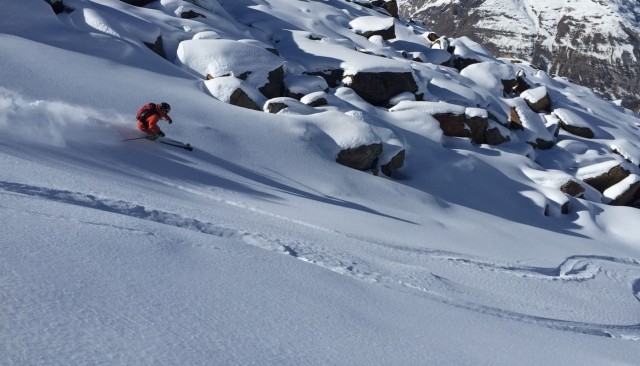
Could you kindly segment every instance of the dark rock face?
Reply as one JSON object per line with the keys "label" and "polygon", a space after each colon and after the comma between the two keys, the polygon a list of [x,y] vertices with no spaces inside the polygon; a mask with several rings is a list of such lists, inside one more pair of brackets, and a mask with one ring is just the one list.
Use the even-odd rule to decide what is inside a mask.
{"label": "dark rock face", "polygon": [[459,115],[448,113],[441,114],[436,114],[432,115],[439,123],[442,130],[445,136],[460,137],[471,137],[471,133],[465,126],[465,119],[464,115]]}
{"label": "dark rock face", "polygon": [[268,74],[268,83],[263,86],[259,90],[265,97],[270,98],[275,98],[285,96],[284,71],[283,65],[281,66],[276,69],[272,71]]}
{"label": "dark rock face", "polygon": [[145,6],[157,0],[120,0],[123,2],[132,5],[136,6],[141,7]]}
{"label": "dark rock face", "polygon": [[396,0],[391,0],[389,1],[384,1],[381,7],[389,12],[389,14],[395,18],[399,18],[399,8]]}
{"label": "dark rock face", "polygon": [[376,168],[379,155],[382,153],[383,145],[379,142],[378,144],[364,145],[358,147],[341,150],[338,155],[336,161],[340,164],[359,170],[364,171]]}
{"label": "dark rock face", "polygon": [[349,77],[349,81],[345,82],[345,86],[352,88],[359,96],[374,105],[381,106],[385,106],[391,98],[401,93],[407,92],[414,93],[418,92],[418,87],[411,73],[405,73],[383,72],[378,73],[370,72],[362,72]]}
{"label": "dark rock face", "polygon": [[[400,13],[405,17],[424,21],[428,29],[443,35],[456,38],[464,36],[482,44],[497,57],[514,57],[528,61],[545,71],[569,78],[578,84],[591,88],[606,98],[613,96],[622,99],[624,107],[640,112],[640,62],[640,35],[637,28],[629,28],[625,19],[637,22],[640,18],[640,9],[635,1],[622,1],[617,9],[607,7],[605,12],[603,2],[579,0],[561,10],[544,8],[534,2],[525,2],[519,11],[512,13],[505,13],[506,7],[501,7],[499,1],[495,7],[488,9],[484,0],[443,1],[435,0],[400,0]],[[580,12],[579,17],[573,9],[584,9],[588,13]],[[495,27],[482,26],[482,24],[499,24]],[[535,14],[536,20],[530,15]]]}
{"label": "dark rock face", "polygon": [[530,101],[529,100],[525,98],[526,101],[530,108],[537,113],[546,112],[550,112],[551,110],[551,100],[549,94],[547,93],[543,98],[538,101],[534,102]]}
{"label": "dark rock face", "polygon": [[633,206],[640,198],[640,182],[635,182],[637,183],[632,184],[628,190],[624,193],[609,203],[612,205],[621,206]]}
{"label": "dark rock face", "polygon": [[401,169],[404,164],[405,159],[406,151],[403,149],[391,159],[388,163],[381,165],[381,171],[387,176],[391,177],[394,170]]}
{"label": "dark rock face", "polygon": [[334,88],[340,84],[344,74],[344,70],[340,69],[334,70],[328,70],[317,72],[311,72],[307,75],[312,75],[319,76],[325,79],[329,87]]}
{"label": "dark rock face", "polygon": [[269,113],[276,114],[281,111],[289,107],[286,103],[276,102],[272,103],[269,103],[266,109]]}
{"label": "dark rock face", "polygon": [[580,198],[581,197],[582,197],[585,190],[580,184],[574,181],[569,181],[561,186],[560,189],[563,192],[571,196]]}
{"label": "dark rock face", "polygon": [[256,102],[251,99],[241,88],[237,88],[231,95],[229,100],[229,104],[235,105],[241,107],[261,111],[261,109]]}
{"label": "dark rock face", "polygon": [[481,62],[479,61],[474,59],[470,59],[466,58],[456,57],[453,61],[453,67],[459,71],[461,71],[465,68],[469,66]]}
{"label": "dark rock face", "polygon": [[516,130],[524,130],[524,127],[515,107],[511,107],[510,109],[509,116],[509,120],[508,125],[509,129]]}
{"label": "dark rock face", "polygon": [[163,41],[161,36],[158,36],[155,43],[151,44],[152,43],[144,43],[147,47],[160,56],[164,58],[166,58],[166,54],[164,50]]}
{"label": "dark rock face", "polygon": [[395,29],[395,24],[390,27],[385,29],[383,29],[375,30],[358,33],[359,34],[367,38],[372,37],[370,36],[378,35],[382,37],[383,39],[388,40],[396,38]]}
{"label": "dark rock face", "polygon": [[488,118],[472,117],[474,118],[469,118],[465,120],[465,124],[467,125],[471,132],[470,131],[471,136],[470,137],[473,142],[477,144],[481,144],[485,143],[486,139],[485,137],[486,131],[488,127]]}
{"label": "dark rock face", "polygon": [[70,13],[75,9],[65,6],[62,0],[45,0],[52,8],[55,13],[58,14],[66,13]]}
{"label": "dark rock face", "polygon": [[498,128],[490,128],[492,129],[487,129],[485,133],[485,143],[491,145],[497,145],[511,141],[511,138],[508,136],[503,136]]}
{"label": "dark rock face", "polygon": [[299,101],[295,99],[287,97],[275,98],[277,99],[268,100],[265,104],[264,110],[270,113],[276,114],[281,111],[292,106],[301,105]]}
{"label": "dark rock face", "polygon": [[631,174],[619,165],[614,167],[607,172],[599,176],[592,178],[586,179],[583,181],[596,189],[602,193],[608,188],[618,183]]}
{"label": "dark rock face", "polygon": [[593,132],[590,128],[586,127],[579,127],[570,125],[563,122],[560,123],[560,128],[574,135],[586,138],[591,139],[595,136]]}
{"label": "dark rock face", "polygon": [[180,15],[181,18],[186,19],[192,19],[200,17],[205,18],[207,18],[202,14],[198,13],[192,10],[188,10],[190,11],[182,12]]}

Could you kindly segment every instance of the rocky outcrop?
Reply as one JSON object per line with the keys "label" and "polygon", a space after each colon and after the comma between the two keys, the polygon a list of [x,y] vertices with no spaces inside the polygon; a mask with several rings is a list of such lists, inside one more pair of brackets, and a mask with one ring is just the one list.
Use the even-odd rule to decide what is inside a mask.
{"label": "rocky outcrop", "polygon": [[595,177],[584,179],[584,182],[588,184],[596,189],[602,193],[607,189],[625,179],[630,173],[628,170],[624,169],[621,165],[617,165],[605,173]]}
{"label": "rocky outcrop", "polygon": [[339,153],[336,160],[339,164],[358,170],[364,171],[376,168],[379,156],[382,152],[384,146],[380,143],[375,144],[364,145],[354,148],[350,148],[342,150]]}
{"label": "rocky outcrop", "polygon": [[396,72],[360,72],[353,75],[347,75],[343,80],[344,85],[351,88],[363,99],[374,105],[381,106],[385,106],[392,97],[405,92],[415,93],[419,90],[411,72],[402,73]]}
{"label": "rocky outcrop", "polygon": [[[401,16],[424,21],[427,29],[453,37],[467,37],[482,44],[496,57],[518,58],[532,63],[544,71],[566,77],[578,84],[594,89],[605,98],[622,99],[623,106],[640,112],[640,62],[640,34],[637,23],[640,18],[640,10],[634,1],[618,2],[615,7],[609,2],[599,2],[587,0],[576,0],[569,6],[554,8],[545,7],[546,2],[526,1],[516,8],[509,2],[497,0],[492,1],[490,6],[484,1],[399,0]],[[635,28],[629,27],[627,19],[635,19]],[[574,9],[582,9],[579,13]]]}

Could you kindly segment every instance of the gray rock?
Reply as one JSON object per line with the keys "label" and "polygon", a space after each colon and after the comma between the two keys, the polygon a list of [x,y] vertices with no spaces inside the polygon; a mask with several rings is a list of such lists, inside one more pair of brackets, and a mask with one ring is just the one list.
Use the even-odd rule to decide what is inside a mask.
{"label": "gray rock", "polygon": [[380,72],[363,72],[345,77],[345,86],[352,88],[360,97],[374,105],[381,106],[385,106],[391,98],[401,93],[409,92],[414,94],[418,91],[418,87],[413,77],[412,73]]}
{"label": "gray rock", "polygon": [[377,163],[379,156],[382,153],[383,147],[382,143],[377,144],[363,145],[358,147],[341,150],[338,155],[336,160],[339,164],[363,171],[376,168]]}

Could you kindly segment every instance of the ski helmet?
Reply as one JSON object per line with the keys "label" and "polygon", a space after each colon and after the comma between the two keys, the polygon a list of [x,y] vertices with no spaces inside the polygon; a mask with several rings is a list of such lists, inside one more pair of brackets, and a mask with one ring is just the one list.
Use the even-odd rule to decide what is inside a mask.
{"label": "ski helmet", "polygon": [[160,109],[166,114],[170,112],[171,108],[169,104],[165,102],[161,102],[163,103],[160,103]]}

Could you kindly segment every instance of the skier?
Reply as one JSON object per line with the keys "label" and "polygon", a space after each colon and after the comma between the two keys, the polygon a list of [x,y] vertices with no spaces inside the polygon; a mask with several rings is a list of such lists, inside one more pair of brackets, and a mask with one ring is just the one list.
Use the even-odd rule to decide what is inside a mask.
{"label": "skier", "polygon": [[141,107],[136,115],[138,124],[138,128],[142,131],[147,133],[150,138],[156,139],[159,137],[165,137],[164,132],[156,125],[161,119],[165,119],[170,125],[173,121],[168,114],[171,109],[170,105],[165,102],[159,103],[161,104],[148,103]]}

